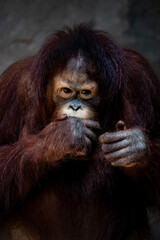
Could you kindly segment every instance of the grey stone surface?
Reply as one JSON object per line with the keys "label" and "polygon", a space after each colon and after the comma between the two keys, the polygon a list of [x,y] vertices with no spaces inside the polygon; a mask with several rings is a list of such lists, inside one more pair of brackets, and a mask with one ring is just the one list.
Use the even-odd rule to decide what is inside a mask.
{"label": "grey stone surface", "polygon": [[90,22],[97,28],[99,28],[109,32],[109,33],[116,41],[121,46],[137,50],[145,56],[152,65],[157,74],[160,76],[160,0],[83,0],[79,1],[73,0],[68,1],[64,0],[47,0],[49,1],[37,0],[33,1],[29,0],[2,0],[0,3],[0,31],[1,35],[0,42],[0,73],[13,62],[19,59],[35,53],[48,35],[57,29],[61,28],[65,25],[71,25],[82,22]]}
{"label": "grey stone surface", "polygon": [[[33,54],[37,51],[47,36],[54,31],[61,28],[65,25],[71,25],[82,22],[90,22],[97,28],[107,31],[116,41],[120,46],[130,48],[138,51],[146,57],[160,78],[160,0],[79,0],[69,0],[45,0],[0,0],[0,73],[2,73],[9,65],[17,60]],[[155,240],[160,239],[160,225],[154,217],[151,223],[153,234]],[[0,235],[0,239],[6,239],[5,236]]]}

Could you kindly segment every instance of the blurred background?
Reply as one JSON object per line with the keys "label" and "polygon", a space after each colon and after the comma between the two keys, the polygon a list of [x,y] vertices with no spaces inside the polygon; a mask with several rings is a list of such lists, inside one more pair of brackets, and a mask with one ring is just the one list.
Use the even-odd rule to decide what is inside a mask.
{"label": "blurred background", "polygon": [[65,25],[71,25],[82,22],[92,23],[97,28],[107,31],[115,40],[120,46],[136,50],[143,54],[146,57],[153,67],[156,73],[160,76],[160,0],[78,0],[46,0],[0,0],[0,73],[13,62],[19,59],[35,53],[39,48],[46,36],[56,30],[61,28]]}
{"label": "blurred background", "polygon": [[[66,25],[71,25],[82,22],[87,23],[92,23],[95,28],[101,29],[107,31],[110,35],[120,46],[138,51],[148,60],[159,77],[160,77],[160,0],[78,0],[45,0],[0,0],[0,74],[12,63],[20,59],[33,54],[37,51],[44,41],[47,36],[56,30],[63,28]],[[153,240],[160,240],[160,224],[156,217],[151,216],[150,219],[153,235]]]}

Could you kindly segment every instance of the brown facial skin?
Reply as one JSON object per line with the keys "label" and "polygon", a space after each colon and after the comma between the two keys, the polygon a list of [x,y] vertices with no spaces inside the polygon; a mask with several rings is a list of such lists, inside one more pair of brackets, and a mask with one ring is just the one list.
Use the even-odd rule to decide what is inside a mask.
{"label": "brown facial skin", "polygon": [[98,94],[98,88],[97,83],[88,77],[86,70],[87,64],[81,56],[79,56],[76,58],[70,59],[64,71],[56,75],[53,80],[51,85],[52,91],[52,97],[51,95],[52,100],[55,104],[55,110],[52,116],[52,119],[55,119],[61,115],[65,114],[69,117],[75,117],[79,118],[96,120],[98,116],[97,115],[97,108],[100,101]]}
{"label": "brown facial skin", "polygon": [[[57,148],[57,156],[58,154],[57,159],[63,158],[66,154],[70,154],[76,156],[84,156],[90,153],[92,146],[92,142],[96,140],[97,138],[94,132],[94,129],[99,129],[100,127],[97,121],[97,109],[100,99],[98,95],[98,88],[97,83],[89,78],[86,72],[87,65],[83,58],[80,55],[76,58],[70,59],[66,67],[62,73],[56,75],[50,84],[48,88],[53,90],[48,93],[55,106],[55,109],[53,114],[51,120],[55,126],[55,131],[56,133],[54,142],[60,140],[59,145],[57,142],[57,146],[61,146],[61,150]],[[63,144],[61,143],[63,138]],[[48,129],[50,128],[48,125]]]}
{"label": "brown facial skin", "polygon": [[[146,139],[144,134],[142,130],[137,128],[130,129],[126,129],[124,125],[124,130],[122,130],[112,133],[105,133],[99,137],[99,141],[101,142],[102,146],[102,150],[104,153],[106,160],[111,163],[112,166],[119,167],[132,167],[136,165],[143,164],[145,163],[142,160],[145,156],[147,152],[147,148]],[[122,126],[122,122],[121,120],[118,124]]]}

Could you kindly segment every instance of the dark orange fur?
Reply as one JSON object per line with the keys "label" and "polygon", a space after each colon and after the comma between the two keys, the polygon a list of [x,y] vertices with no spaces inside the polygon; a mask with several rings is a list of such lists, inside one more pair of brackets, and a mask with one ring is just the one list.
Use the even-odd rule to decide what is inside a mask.
{"label": "dark orange fur", "polygon": [[[38,239],[93,239],[104,240],[147,239],[148,230],[147,209],[160,208],[160,83],[147,62],[142,56],[135,52],[119,48],[109,38],[106,33],[83,26],[80,26],[74,29],[70,29],[53,34],[36,55],[17,62],[7,69],[1,77],[0,84],[0,205],[3,215],[10,214],[8,217],[27,229],[28,234]],[[108,164],[104,163],[104,158],[99,145],[87,160],[64,158],[57,165],[56,160],[63,156],[63,148],[66,143],[70,144],[69,132],[63,133],[64,121],[49,123],[54,109],[54,103],[50,102],[50,93],[46,94],[49,80],[63,69],[69,59],[78,54],[80,49],[83,53],[85,58],[96,66],[96,73],[90,76],[98,82],[102,99],[99,110],[100,122],[103,133],[107,131],[115,131],[115,125],[120,119],[124,121],[128,129],[137,126],[144,129],[148,140],[148,151],[147,164],[140,168],[133,168],[125,171],[119,168],[115,168]],[[62,134],[57,137],[57,130]],[[52,141],[56,135],[56,142]]]}

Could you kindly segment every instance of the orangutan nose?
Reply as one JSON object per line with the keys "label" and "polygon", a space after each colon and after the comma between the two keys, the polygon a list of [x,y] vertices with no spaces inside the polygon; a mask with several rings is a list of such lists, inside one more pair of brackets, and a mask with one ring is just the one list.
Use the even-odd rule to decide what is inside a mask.
{"label": "orangutan nose", "polygon": [[69,108],[70,108],[74,111],[79,111],[77,110],[81,109],[81,102],[77,100],[74,100],[70,103]]}

